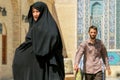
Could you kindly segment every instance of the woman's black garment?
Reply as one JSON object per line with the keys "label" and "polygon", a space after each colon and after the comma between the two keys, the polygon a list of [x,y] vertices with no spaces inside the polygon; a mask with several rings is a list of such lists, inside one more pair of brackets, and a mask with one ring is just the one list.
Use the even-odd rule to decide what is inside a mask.
{"label": "woman's black garment", "polygon": [[[32,5],[31,6],[29,11],[28,18],[30,26],[28,33],[26,36],[26,39],[24,43],[22,44],[16,49],[13,64],[13,74],[14,80],[64,80],[65,75],[64,72],[64,63],[62,53],[62,43],[59,31],[57,27],[56,23],[50,13],[48,9],[46,4],[42,2],[37,2]],[[36,21],[33,20],[32,13],[32,8],[34,8],[40,11],[40,15],[38,20]]]}

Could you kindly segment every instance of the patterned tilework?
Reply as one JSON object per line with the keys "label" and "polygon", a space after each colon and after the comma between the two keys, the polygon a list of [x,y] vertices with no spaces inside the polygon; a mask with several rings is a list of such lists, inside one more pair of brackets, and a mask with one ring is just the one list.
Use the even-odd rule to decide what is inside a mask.
{"label": "patterned tilework", "polygon": [[97,38],[101,39],[104,43],[108,50],[119,50],[120,48],[120,35],[119,37],[120,31],[120,19],[119,14],[120,16],[120,10],[119,6],[120,4],[120,0],[116,0],[116,3],[115,0],[78,0],[78,16],[77,33],[78,45],[84,40],[88,38],[89,37],[88,34],[88,29],[90,25],[94,25],[98,27],[98,34]]}
{"label": "patterned tilework", "polygon": [[78,25],[77,30],[77,35],[78,33],[77,37],[78,41],[77,44],[79,45],[83,40],[84,26],[84,21],[83,23],[84,17],[84,0],[78,0],[78,5],[77,3],[78,6],[77,11],[78,9],[77,14],[78,14],[78,18],[77,27]]}
{"label": "patterned tilework", "polygon": [[113,0],[109,0],[109,42],[110,46],[109,44],[109,49],[115,49],[115,1]]}
{"label": "patterned tilework", "polygon": [[120,49],[120,35],[119,37],[120,33],[120,0],[116,0],[116,49]]}

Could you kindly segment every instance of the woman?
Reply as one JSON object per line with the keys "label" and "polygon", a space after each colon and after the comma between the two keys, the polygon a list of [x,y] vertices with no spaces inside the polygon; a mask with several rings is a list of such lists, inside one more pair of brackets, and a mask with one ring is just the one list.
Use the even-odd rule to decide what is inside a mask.
{"label": "woman", "polygon": [[60,34],[56,23],[50,13],[46,4],[42,2],[37,2],[30,6],[29,14],[28,12],[28,17],[29,25],[30,25],[28,33],[27,33],[25,42],[23,43],[16,49],[15,54],[15,55],[13,63],[13,74],[14,80],[64,80],[64,75],[65,77],[64,70],[64,65],[62,53],[62,43]]}

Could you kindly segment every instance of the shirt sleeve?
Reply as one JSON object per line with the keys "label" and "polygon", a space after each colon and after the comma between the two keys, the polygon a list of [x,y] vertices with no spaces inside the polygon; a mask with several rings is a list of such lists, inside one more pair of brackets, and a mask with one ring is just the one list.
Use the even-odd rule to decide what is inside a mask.
{"label": "shirt sleeve", "polygon": [[108,67],[109,69],[109,63],[107,51],[103,43],[101,44],[102,46],[102,51],[101,49],[102,57],[103,61],[107,69]]}
{"label": "shirt sleeve", "polygon": [[75,60],[74,64],[77,64],[77,66],[80,62],[80,60],[85,50],[85,43],[81,43],[79,46],[75,56]]}

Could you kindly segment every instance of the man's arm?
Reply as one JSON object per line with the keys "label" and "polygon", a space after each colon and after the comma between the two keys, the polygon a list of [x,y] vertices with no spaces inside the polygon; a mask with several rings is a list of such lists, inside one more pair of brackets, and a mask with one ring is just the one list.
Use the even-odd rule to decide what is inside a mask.
{"label": "man's arm", "polygon": [[111,75],[111,70],[109,65],[109,61],[107,51],[104,45],[103,44],[102,42],[102,51],[101,49],[102,57],[103,61],[106,67],[106,69],[108,73],[108,75]]}
{"label": "man's arm", "polygon": [[74,70],[77,71],[79,68],[79,66],[78,66],[80,62],[80,60],[85,50],[85,43],[81,43],[80,46],[79,46],[75,56],[74,66]]}

